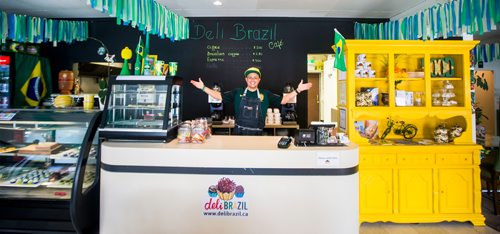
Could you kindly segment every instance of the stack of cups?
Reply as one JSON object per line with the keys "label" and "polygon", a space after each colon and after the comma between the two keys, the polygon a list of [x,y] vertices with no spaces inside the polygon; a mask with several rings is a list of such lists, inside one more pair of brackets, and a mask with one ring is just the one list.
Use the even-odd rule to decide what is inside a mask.
{"label": "stack of cups", "polygon": [[92,110],[94,105],[94,94],[84,94],[84,100],[83,104],[84,110]]}
{"label": "stack of cups", "polygon": [[277,125],[281,125],[281,116],[280,112],[278,108],[274,108],[273,111],[273,124]]}
{"label": "stack of cups", "polygon": [[274,117],[272,108],[268,108],[267,111],[266,118],[266,122],[265,120],[266,125],[270,125],[274,124]]}

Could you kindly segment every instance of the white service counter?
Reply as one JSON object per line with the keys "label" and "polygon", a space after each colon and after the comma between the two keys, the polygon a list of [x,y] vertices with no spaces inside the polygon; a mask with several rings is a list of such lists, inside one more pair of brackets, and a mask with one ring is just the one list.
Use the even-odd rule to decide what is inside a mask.
{"label": "white service counter", "polygon": [[213,136],[203,144],[179,144],[175,140],[167,144],[157,143],[104,142],[101,147],[101,160],[100,233],[213,233],[217,234],[230,233],[337,233],[346,234],[359,232],[358,184],[358,149],[356,145],[344,147],[296,147],[292,145],[287,149],[277,149],[277,143],[280,137],[266,136]]}

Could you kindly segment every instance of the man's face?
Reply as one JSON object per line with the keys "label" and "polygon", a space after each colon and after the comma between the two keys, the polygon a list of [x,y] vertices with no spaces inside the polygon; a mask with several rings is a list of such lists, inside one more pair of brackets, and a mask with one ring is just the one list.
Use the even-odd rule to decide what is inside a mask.
{"label": "man's face", "polygon": [[254,73],[249,73],[245,79],[247,84],[247,87],[251,89],[255,89],[257,88],[260,81],[260,76],[258,74]]}

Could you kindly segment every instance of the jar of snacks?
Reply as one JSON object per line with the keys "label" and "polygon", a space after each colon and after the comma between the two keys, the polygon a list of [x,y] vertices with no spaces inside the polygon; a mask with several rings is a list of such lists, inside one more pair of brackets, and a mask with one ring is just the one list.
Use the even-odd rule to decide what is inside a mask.
{"label": "jar of snacks", "polygon": [[190,143],[191,141],[191,124],[185,122],[179,126],[178,131],[177,138],[179,143]]}
{"label": "jar of snacks", "polygon": [[191,142],[194,143],[204,143],[206,138],[205,135],[205,129],[202,123],[198,121],[196,121],[192,128],[191,133]]}

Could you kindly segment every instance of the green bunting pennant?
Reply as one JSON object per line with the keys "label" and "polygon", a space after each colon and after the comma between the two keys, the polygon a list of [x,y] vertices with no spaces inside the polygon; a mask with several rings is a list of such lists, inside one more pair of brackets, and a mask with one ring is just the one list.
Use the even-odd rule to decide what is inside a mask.
{"label": "green bunting pennant", "polygon": [[461,37],[463,32],[472,34],[489,32],[496,29],[496,24],[500,23],[500,0],[447,0],[444,2],[438,3],[404,18],[399,19],[377,24],[355,23],[354,28],[355,39],[413,40],[420,39],[424,40],[431,39],[454,37]]}
{"label": "green bunting pennant", "polygon": [[158,3],[154,0],[88,0],[87,3],[94,9],[105,12],[107,11],[110,16],[116,17],[117,21],[117,24],[129,25],[137,28],[142,31],[147,32],[153,35],[157,35],[161,38],[169,38],[172,40],[185,40],[189,38],[189,20],[172,12],[164,6]]}
{"label": "green bunting pennant", "polygon": [[480,44],[475,47],[472,52],[474,54],[476,63],[480,61],[487,63],[490,62],[500,60],[500,43],[493,43],[491,44]]}
{"label": "green bunting pennant", "polygon": [[0,35],[3,44],[8,39],[18,42],[40,43],[49,41],[54,43],[65,42],[70,43],[74,41],[82,41],[87,39],[88,35],[88,22],[82,21],[73,21],[48,19],[23,15],[11,14],[1,11],[0,24]]}

